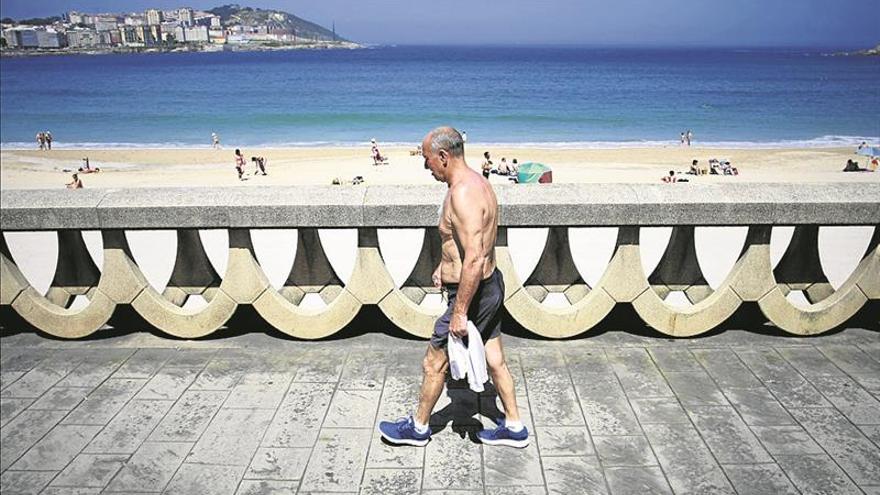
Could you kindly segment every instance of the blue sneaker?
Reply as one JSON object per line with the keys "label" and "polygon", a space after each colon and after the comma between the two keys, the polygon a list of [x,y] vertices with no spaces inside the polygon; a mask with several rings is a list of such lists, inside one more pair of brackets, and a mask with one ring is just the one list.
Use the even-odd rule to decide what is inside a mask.
{"label": "blue sneaker", "polygon": [[395,422],[383,421],[379,423],[379,429],[382,437],[392,444],[398,445],[425,446],[429,441],[432,433],[430,427],[426,432],[421,434],[416,431],[412,416],[401,419]]}
{"label": "blue sneaker", "polygon": [[488,445],[495,445],[508,446],[518,448],[525,448],[529,443],[529,436],[527,428],[524,426],[520,431],[514,432],[508,428],[503,420],[496,429],[485,429],[476,434],[482,443]]}

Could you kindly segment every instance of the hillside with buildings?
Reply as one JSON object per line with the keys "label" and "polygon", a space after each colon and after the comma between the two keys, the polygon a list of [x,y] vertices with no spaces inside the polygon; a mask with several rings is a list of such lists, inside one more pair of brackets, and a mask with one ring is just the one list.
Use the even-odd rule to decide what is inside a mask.
{"label": "hillside with buildings", "polygon": [[127,13],[87,13],[75,11],[67,12],[63,16],[15,21],[7,18],[0,20],[2,31],[0,46],[4,55],[21,55],[55,53],[90,53],[146,51],[198,51],[309,48],[354,48],[360,46],[336,35],[335,28],[329,29],[282,11],[258,9],[231,4],[205,11],[184,7],[171,10],[149,9],[143,12]]}

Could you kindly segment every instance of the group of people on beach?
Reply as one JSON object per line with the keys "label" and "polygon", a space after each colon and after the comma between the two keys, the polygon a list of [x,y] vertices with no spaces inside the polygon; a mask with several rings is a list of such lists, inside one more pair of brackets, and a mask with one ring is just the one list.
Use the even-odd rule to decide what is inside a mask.
{"label": "group of people on beach", "polygon": [[53,137],[50,131],[46,130],[47,131],[41,131],[36,134],[36,140],[40,151],[44,151],[51,150],[52,146]]}
{"label": "group of people on beach", "polygon": [[684,132],[681,132],[680,137],[680,145],[683,146],[691,146],[693,135],[692,131],[689,129]]}
{"label": "group of people on beach", "polygon": [[[235,168],[237,172],[239,180],[246,180],[244,177],[246,173],[245,169],[246,161],[240,149],[235,149],[234,155],[235,163]],[[264,176],[268,175],[266,171],[266,167],[267,161],[265,157],[259,156],[252,156],[251,161],[254,165],[254,169],[253,176],[260,174]]]}
{"label": "group of people on beach", "polygon": [[489,151],[485,151],[483,155],[484,156],[484,160],[481,166],[483,176],[488,179],[492,173],[502,176],[514,176],[517,174],[519,166],[517,158],[513,158],[510,163],[507,162],[506,157],[502,157],[500,162],[496,167],[492,160]]}
{"label": "group of people on beach", "polygon": [[[82,160],[82,164],[77,170],[77,172],[73,173],[71,182],[65,184],[68,189],[80,189],[84,187],[82,181],[79,177],[80,174],[85,174],[96,173],[102,170],[98,167],[92,167],[88,157],[84,157]],[[70,171],[70,169],[65,169],[65,171]]]}
{"label": "group of people on beach", "polygon": [[[693,159],[689,169],[684,175],[693,175],[697,176],[704,175],[725,175],[734,176],[739,175],[738,168],[733,166],[729,160],[725,159],[710,158],[705,166],[697,159]],[[690,182],[688,178],[677,176],[681,174],[673,170],[669,170],[668,175],[661,176],[661,181],[665,183]]]}
{"label": "group of people on beach", "polygon": [[688,172],[686,173],[693,175],[739,175],[738,169],[730,164],[730,160],[722,159],[710,158],[707,165],[701,165],[698,159],[694,159]]}

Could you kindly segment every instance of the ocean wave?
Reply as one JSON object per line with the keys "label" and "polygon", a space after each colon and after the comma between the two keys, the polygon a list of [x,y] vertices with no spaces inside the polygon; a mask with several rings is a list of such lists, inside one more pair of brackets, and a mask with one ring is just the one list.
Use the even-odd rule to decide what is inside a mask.
{"label": "ocean wave", "polygon": [[[809,139],[800,139],[765,141],[705,141],[694,140],[693,147],[735,149],[831,148],[854,147],[865,141],[871,146],[880,146],[876,137],[827,135]],[[682,146],[678,140],[564,141],[471,141],[471,145],[483,147],[534,148],[585,149],[663,148],[674,148]],[[137,143],[131,142],[83,142],[73,143],[56,141],[52,144],[54,149],[62,150],[67,149],[211,149],[211,145],[176,142]],[[357,148],[370,146],[369,141],[305,141],[285,142],[238,143],[234,146],[224,146],[225,151],[237,147],[262,148]],[[37,146],[30,142],[1,142],[0,150],[34,150]],[[387,147],[410,147],[420,143],[413,141],[380,141],[381,145]]]}

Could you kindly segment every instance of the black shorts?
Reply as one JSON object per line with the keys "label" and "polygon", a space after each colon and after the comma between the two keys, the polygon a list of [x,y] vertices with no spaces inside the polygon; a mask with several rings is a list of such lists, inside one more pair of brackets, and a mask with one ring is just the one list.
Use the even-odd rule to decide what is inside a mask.
{"label": "black shorts", "polygon": [[[501,323],[499,310],[504,300],[504,283],[502,273],[496,268],[489,277],[481,281],[471,301],[468,311],[468,320],[472,321],[485,342],[492,338],[499,336]],[[431,345],[435,348],[446,348],[448,339],[450,322],[458,289],[458,284],[445,284],[444,288],[448,294],[448,307],[445,313],[436,320],[431,338]]]}

